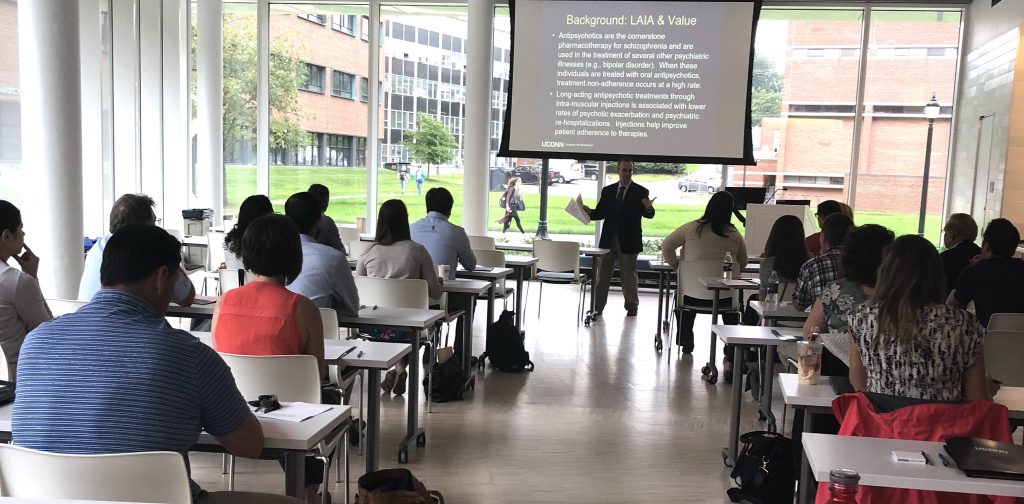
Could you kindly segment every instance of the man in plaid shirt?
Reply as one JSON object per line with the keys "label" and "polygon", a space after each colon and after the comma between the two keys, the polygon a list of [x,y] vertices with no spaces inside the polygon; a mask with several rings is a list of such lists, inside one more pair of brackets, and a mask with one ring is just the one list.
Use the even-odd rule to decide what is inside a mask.
{"label": "man in plaid shirt", "polygon": [[843,276],[840,260],[842,253],[842,244],[848,231],[854,226],[853,221],[848,217],[842,214],[837,213],[828,216],[822,224],[822,254],[807,261],[800,269],[793,295],[793,306],[799,310],[804,310],[813,305],[827,286]]}

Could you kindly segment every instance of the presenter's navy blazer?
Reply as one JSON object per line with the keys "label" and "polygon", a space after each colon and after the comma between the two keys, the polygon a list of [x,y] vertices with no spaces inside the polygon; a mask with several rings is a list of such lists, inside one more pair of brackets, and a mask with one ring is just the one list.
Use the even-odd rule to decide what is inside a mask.
{"label": "presenter's navy blazer", "polygon": [[596,207],[591,211],[591,220],[605,220],[599,243],[599,248],[610,248],[612,238],[617,236],[621,252],[625,254],[639,254],[642,249],[642,233],[641,218],[653,218],[655,213],[654,209],[647,210],[643,205],[642,200],[649,197],[649,190],[632,181],[625,193],[621,207],[617,204],[616,200],[619,184],[615,183],[603,188],[600,199]]}

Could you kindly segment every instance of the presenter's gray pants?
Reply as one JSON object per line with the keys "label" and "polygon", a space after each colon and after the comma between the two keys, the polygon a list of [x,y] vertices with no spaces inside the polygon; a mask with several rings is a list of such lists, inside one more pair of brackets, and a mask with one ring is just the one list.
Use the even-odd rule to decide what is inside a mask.
{"label": "presenter's gray pants", "polygon": [[620,272],[620,278],[624,300],[624,306],[626,310],[636,310],[639,304],[638,291],[638,279],[636,268],[638,254],[625,254],[621,252],[617,237],[614,237],[610,245],[610,252],[600,258],[596,276],[596,287],[594,291],[595,301],[595,308],[597,312],[603,312],[607,301],[610,284],[615,264],[618,263]]}

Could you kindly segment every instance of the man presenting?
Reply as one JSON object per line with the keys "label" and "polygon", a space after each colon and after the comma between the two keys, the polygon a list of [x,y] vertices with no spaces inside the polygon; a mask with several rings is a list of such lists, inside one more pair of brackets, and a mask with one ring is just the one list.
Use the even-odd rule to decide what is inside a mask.
{"label": "man presenting", "polygon": [[634,170],[632,159],[624,158],[618,162],[619,183],[604,187],[596,208],[583,207],[592,220],[605,220],[598,247],[609,249],[610,253],[600,258],[596,274],[595,303],[594,319],[601,314],[607,302],[608,292],[615,263],[619,264],[625,308],[628,316],[636,316],[639,304],[636,265],[637,257],[642,248],[642,236],[641,217],[650,219],[654,217],[655,211],[647,189],[630,181]]}

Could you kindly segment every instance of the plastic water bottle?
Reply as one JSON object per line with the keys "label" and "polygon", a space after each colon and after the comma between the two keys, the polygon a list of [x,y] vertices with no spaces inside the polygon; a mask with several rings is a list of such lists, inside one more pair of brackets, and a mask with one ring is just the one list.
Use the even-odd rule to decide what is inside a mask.
{"label": "plastic water bottle", "polygon": [[724,257],[723,264],[723,279],[730,279],[732,276],[733,264],[733,260],[730,252],[726,252]]}
{"label": "plastic water bottle", "polygon": [[773,270],[768,279],[766,289],[766,295],[765,300],[768,305],[772,307],[777,307],[779,300],[779,278],[776,272]]}
{"label": "plastic water bottle", "polygon": [[856,471],[845,469],[834,469],[830,472],[829,481],[830,498],[825,502],[840,504],[851,503],[856,503],[860,477]]}

